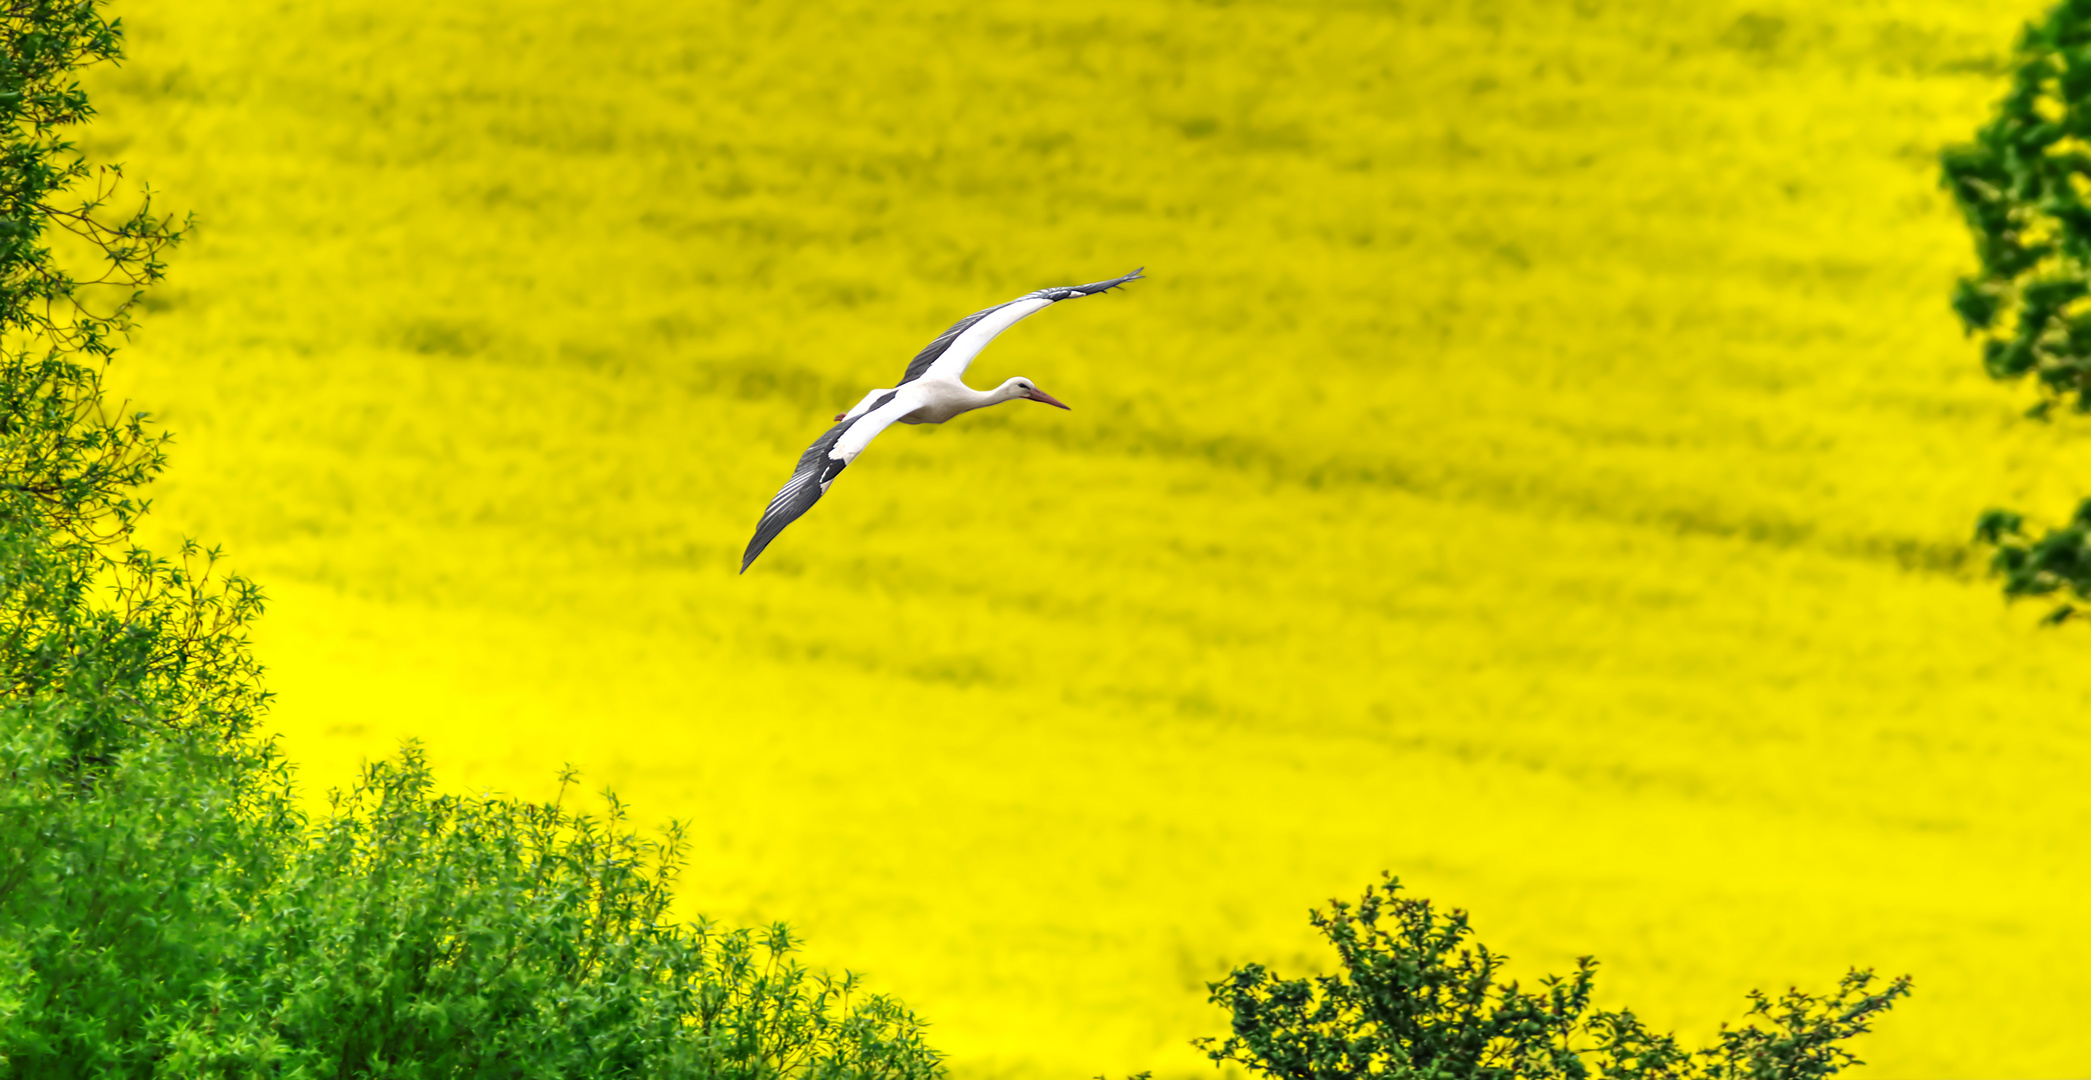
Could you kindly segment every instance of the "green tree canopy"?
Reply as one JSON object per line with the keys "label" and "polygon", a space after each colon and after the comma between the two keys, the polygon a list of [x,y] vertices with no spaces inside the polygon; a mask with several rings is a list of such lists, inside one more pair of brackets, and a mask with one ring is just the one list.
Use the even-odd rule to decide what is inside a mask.
{"label": "green tree canopy", "polygon": [[[1986,371],[1997,380],[2033,379],[2042,397],[2028,415],[2045,419],[2056,404],[2091,413],[2091,1],[2063,0],[2044,19],[2025,26],[2013,55],[2011,83],[1993,118],[1969,143],[1948,148],[1942,153],[1943,183],[1962,211],[1974,237],[1980,269],[1957,282],[1952,301],[1968,332],[1979,340]],[[2058,623],[2077,613],[2076,603],[2091,599],[2091,499],[2086,499],[2066,524],[2033,537],[2019,511],[1989,510],[1977,521],[1977,539],[1998,547],[1992,564],[2008,597],[2069,595],[2048,617]]]}
{"label": "green tree canopy", "polygon": [[1584,956],[1570,977],[1546,976],[1535,993],[1501,977],[1505,957],[1474,940],[1465,912],[1436,910],[1428,900],[1400,895],[1399,880],[1389,875],[1354,906],[1339,901],[1310,919],[1336,951],[1339,967],[1333,975],[1288,979],[1252,963],[1211,985],[1212,1001],[1231,1013],[1231,1035],[1198,1041],[1215,1063],[1235,1063],[1275,1080],[1577,1080],[1593,1076],[1619,1080],[1821,1080],[1861,1061],[1844,1045],[1911,990],[1908,976],[1879,984],[1870,971],[1853,970],[1824,998],[1793,989],[1775,999],[1753,990],[1743,1023],[1723,1027],[1712,1046],[1688,1053],[1672,1036],[1650,1030],[1629,1010],[1610,1011],[1593,1007],[1596,961]]}

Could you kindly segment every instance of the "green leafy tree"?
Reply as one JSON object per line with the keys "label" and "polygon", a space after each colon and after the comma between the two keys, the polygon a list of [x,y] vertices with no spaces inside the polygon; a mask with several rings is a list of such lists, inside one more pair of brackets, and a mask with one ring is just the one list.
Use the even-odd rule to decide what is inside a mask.
{"label": "green leafy tree", "polygon": [[91,165],[65,137],[93,116],[75,76],[85,65],[118,60],[122,33],[95,0],[0,0],[0,679],[0,1072],[28,1076],[538,1077],[615,1076],[932,1080],[942,1069],[917,1020],[900,1004],[797,966],[790,933],[678,924],[670,916],[680,834],[650,842],[631,832],[618,803],[601,816],[515,800],[440,796],[417,747],[369,769],[314,822],[292,800],[292,769],[255,727],[269,699],[247,637],[264,597],[192,543],[164,559],[132,542],[168,443],[143,414],[110,415],[102,379],[142,292],[163,275],[162,255],[187,233],[114,167]]}
{"label": "green leafy tree", "polygon": [[[1979,339],[1986,371],[1998,380],[2033,379],[2041,398],[2028,415],[2045,420],[2058,403],[2077,413],[2091,412],[2091,1],[2063,0],[2043,19],[2026,25],[2015,49],[2010,88],[1990,122],[1969,143],[1950,147],[1942,153],[1942,182],[1962,211],[1974,238],[1980,269],[1957,283],[1952,302],[1968,332]],[[1996,509],[1981,514],[1975,536],[1996,548],[1991,569],[2002,577],[2007,598],[2061,596],[2047,621],[2068,621],[2091,593],[2091,499],[2086,499],[2066,524],[2032,535],[2020,512]]]}
{"label": "green leafy tree", "polygon": [[[119,170],[89,166],[63,136],[93,115],[74,73],[117,55],[118,29],[88,3],[10,3],[0,15],[0,678],[0,990],[0,1051],[15,1064],[73,1061],[83,1070],[118,1066],[125,1054],[110,1036],[143,1029],[159,1001],[133,989],[149,977],[190,986],[210,973],[212,936],[229,884],[275,854],[265,836],[277,766],[270,749],[245,737],[263,700],[243,629],[260,604],[259,592],[237,578],[212,586],[209,557],[189,548],[168,563],[128,543],[145,504],[138,492],[163,469],[165,437],[151,434],[142,415],[110,416],[102,404],[101,379],[140,289],[161,277],[161,255],[183,231],[123,187]],[[135,199],[128,215],[115,210],[120,198]]]}
{"label": "green leafy tree", "polygon": [[1878,986],[1871,972],[1854,970],[1825,998],[1793,990],[1775,999],[1753,991],[1743,1023],[1723,1028],[1714,1046],[1687,1053],[1671,1035],[1650,1031],[1630,1010],[1609,1011],[1592,1007],[1596,962],[1585,956],[1571,976],[1546,976],[1534,992],[1501,978],[1505,958],[1475,941],[1463,911],[1438,912],[1429,901],[1401,896],[1399,880],[1389,875],[1354,907],[1335,900],[1328,915],[1313,911],[1311,921],[1335,949],[1340,968],[1335,974],[1288,980],[1255,963],[1210,986],[1211,1000],[1231,1013],[1232,1035],[1196,1041],[1215,1063],[1233,1063],[1278,1080],[1577,1080],[1591,1076],[1637,1080],[1816,1080],[1861,1062],[1843,1045],[1911,989],[1907,976]]}

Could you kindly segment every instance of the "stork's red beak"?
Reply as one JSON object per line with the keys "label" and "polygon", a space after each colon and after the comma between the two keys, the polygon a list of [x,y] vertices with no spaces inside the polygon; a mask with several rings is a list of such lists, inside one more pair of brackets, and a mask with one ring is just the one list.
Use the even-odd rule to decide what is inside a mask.
{"label": "stork's red beak", "polygon": [[1030,399],[1058,407],[1062,409],[1071,411],[1070,407],[1035,386],[1026,391],[1026,396]]}

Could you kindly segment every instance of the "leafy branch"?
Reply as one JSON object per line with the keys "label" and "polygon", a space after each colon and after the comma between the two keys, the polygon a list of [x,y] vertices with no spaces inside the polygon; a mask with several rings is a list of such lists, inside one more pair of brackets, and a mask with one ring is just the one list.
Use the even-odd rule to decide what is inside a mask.
{"label": "leafy branch", "polygon": [[1908,976],[1880,985],[1870,971],[1853,971],[1825,998],[1792,989],[1775,999],[1753,990],[1743,1023],[1722,1029],[1714,1046],[1688,1053],[1669,1035],[1652,1031],[1629,1010],[1593,1009],[1596,960],[1581,957],[1573,975],[1544,977],[1534,992],[1500,978],[1505,957],[1476,942],[1464,911],[1440,912],[1427,900],[1401,896],[1399,879],[1387,874],[1382,886],[1369,887],[1356,906],[1333,900],[1329,914],[1311,913],[1310,920],[1334,948],[1340,965],[1336,974],[1288,980],[1253,962],[1210,986],[1211,1000],[1231,1014],[1231,1035],[1195,1041],[1215,1063],[1233,1063],[1278,1080],[1578,1080],[1593,1076],[1623,1080],[1821,1080],[1860,1062],[1844,1043],[1869,1029],[1870,1021],[1911,991]]}
{"label": "leafy branch", "polygon": [[[1984,369],[2000,382],[2032,377],[2040,398],[2027,415],[2045,421],[2059,403],[2080,414],[2091,411],[2091,0],[2063,0],[2043,19],[2026,25],[2015,48],[2010,86],[1991,121],[1971,141],[1942,151],[1942,181],[1969,225],[1981,267],[1957,283],[1951,301],[1967,332],[1980,343]],[[1975,539],[1996,548],[1991,565],[2009,599],[2066,593],[2079,602],[2091,597],[2091,554],[2085,547],[2086,507],[2080,507],[2071,522],[2035,537],[2025,532],[2023,514],[1994,508],[1979,517]],[[2043,621],[2057,625],[2077,614],[2076,604],[2064,602]]]}

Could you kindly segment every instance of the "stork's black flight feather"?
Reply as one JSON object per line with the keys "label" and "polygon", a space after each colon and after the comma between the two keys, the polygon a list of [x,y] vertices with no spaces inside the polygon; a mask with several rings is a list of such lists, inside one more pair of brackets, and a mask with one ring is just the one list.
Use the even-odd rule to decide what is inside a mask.
{"label": "stork's black flight feather", "polygon": [[[872,411],[868,409],[863,413],[836,423],[819,437],[802,455],[792,475],[768,505],[745,552],[741,572],[745,571],[766,547],[784,528],[807,512],[823,495],[827,487],[847,466],[847,462],[829,455],[842,435]],[[874,408],[886,404],[895,394],[887,393],[875,403]]]}

